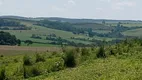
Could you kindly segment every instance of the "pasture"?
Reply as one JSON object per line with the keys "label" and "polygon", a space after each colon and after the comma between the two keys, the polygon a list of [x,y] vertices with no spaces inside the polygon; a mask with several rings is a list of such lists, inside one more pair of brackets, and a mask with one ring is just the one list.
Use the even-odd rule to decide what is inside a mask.
{"label": "pasture", "polygon": [[139,29],[129,30],[122,33],[127,36],[131,36],[142,37],[142,28]]}
{"label": "pasture", "polygon": [[26,46],[0,46],[0,55],[5,55],[3,56],[7,55],[5,56],[18,55],[31,54],[39,53],[50,52],[56,52],[56,51],[60,52],[61,50],[61,48],[57,47],[42,47],[44,46],[40,47],[36,47]]}
{"label": "pasture", "polygon": [[[55,45],[48,44],[48,43],[53,41],[49,40],[46,40],[46,37],[51,34],[54,34],[58,37],[62,37],[60,38],[66,39],[70,41],[75,41],[77,43],[82,43],[86,44],[87,43],[91,43],[89,42],[77,40],[73,40],[69,38],[74,37],[78,37],[87,38],[87,36],[80,34],[78,35],[74,34],[71,32],[59,30],[47,28],[41,26],[33,25],[35,23],[23,21],[21,23],[28,26],[28,27],[32,27],[32,29],[30,30],[3,30],[3,31],[11,33],[13,35],[14,35],[19,39],[23,41],[26,40],[31,40],[35,42],[47,43],[47,44],[43,44],[35,43],[30,46],[37,46],[35,47],[42,46],[57,46]],[[31,38],[32,34],[36,34],[41,36],[43,38],[41,39],[37,39]],[[25,46],[23,43],[22,46]]]}

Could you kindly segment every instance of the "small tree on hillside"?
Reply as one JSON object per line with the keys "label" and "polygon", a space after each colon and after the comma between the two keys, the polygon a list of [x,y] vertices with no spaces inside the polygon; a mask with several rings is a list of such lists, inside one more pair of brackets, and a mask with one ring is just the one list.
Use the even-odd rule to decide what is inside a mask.
{"label": "small tree on hillside", "polygon": [[31,40],[28,40],[24,41],[25,45],[26,43],[28,47],[29,45],[34,43],[31,41]]}
{"label": "small tree on hillside", "polygon": [[104,51],[104,46],[101,46],[99,49],[98,54],[97,52],[97,57],[100,58],[106,58],[105,49]]}

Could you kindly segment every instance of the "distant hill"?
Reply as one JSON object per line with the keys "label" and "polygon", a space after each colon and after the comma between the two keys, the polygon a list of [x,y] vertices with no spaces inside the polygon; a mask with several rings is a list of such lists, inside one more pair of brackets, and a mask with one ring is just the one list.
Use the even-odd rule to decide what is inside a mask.
{"label": "distant hill", "polygon": [[0,16],[0,18],[6,18],[19,19],[28,19],[30,18],[18,16]]}
{"label": "distant hill", "polygon": [[0,30],[3,31],[8,32],[13,35],[14,35],[23,42],[26,40],[30,40],[33,41],[33,45],[36,46],[40,46],[38,45],[45,46],[57,46],[61,44],[61,42],[64,44],[68,45],[77,46],[92,46],[92,43],[96,45],[100,45],[102,40],[110,41],[112,44],[126,38],[131,38],[139,36],[142,36],[142,32],[141,34],[142,28],[142,21],[130,20],[117,20],[97,19],[72,19],[68,18],[48,17],[40,17],[34,18],[30,17],[10,16],[0,16]]}
{"label": "distant hill", "polygon": [[[48,20],[55,21],[67,22],[74,23],[102,23],[102,21],[105,21],[107,23],[116,23],[120,22],[127,23],[135,23],[142,22],[142,21],[134,20],[116,20],[102,19],[77,19],[65,18],[51,17],[47,18]],[[44,19],[44,18],[43,17],[43,19]]]}
{"label": "distant hill", "polygon": [[0,16],[0,18],[7,18],[20,19],[29,20],[33,20],[37,21],[47,19],[51,21],[58,21],[63,22],[76,23],[102,23],[102,21],[105,21],[107,23],[116,23],[120,22],[125,23],[137,23],[142,22],[142,21],[138,20],[119,20],[105,19],[79,19],[67,18],[53,17],[38,17],[32,18],[34,17],[29,17],[15,16]]}

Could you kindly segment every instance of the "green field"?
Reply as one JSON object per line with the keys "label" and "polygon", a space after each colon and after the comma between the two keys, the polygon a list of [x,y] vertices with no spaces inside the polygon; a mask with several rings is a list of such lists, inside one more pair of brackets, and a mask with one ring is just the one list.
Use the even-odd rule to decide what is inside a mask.
{"label": "green field", "polygon": [[[138,80],[142,78],[142,67],[141,67],[142,65],[140,60],[132,59],[118,59],[111,57],[113,58],[104,59],[106,60],[98,59],[93,61],[89,61],[85,63],[77,68],[72,69],[68,69],[49,75],[49,77],[44,79],[45,80],[77,80],[75,79],[80,80]],[[42,76],[45,77],[47,76]]]}
{"label": "green field", "polygon": [[[141,26],[142,28],[142,23],[141,22],[137,23],[122,23],[120,24],[126,27],[140,27]],[[117,26],[118,23],[109,23],[105,25],[109,26],[111,25],[112,26]]]}
{"label": "green field", "polygon": [[[79,37],[86,38],[86,36],[84,35],[76,35],[70,32],[59,30],[47,28],[41,26],[33,25],[33,23],[31,22],[22,21],[22,23],[20,20],[21,23],[28,26],[28,27],[32,27],[32,30],[3,30],[3,31],[11,33],[11,34],[16,36],[18,39],[23,40],[31,40],[37,42],[45,42],[43,43],[53,42],[49,40],[45,40],[47,35],[54,34],[56,34],[56,36],[61,37],[64,39],[68,39],[68,40],[77,42],[78,43],[86,43],[84,44],[89,43],[91,42],[82,41],[74,40],[69,39],[72,37]],[[32,34],[37,34],[42,36],[42,39],[35,39],[31,38]],[[55,46],[57,45],[43,44],[39,44],[35,43],[30,46]]]}
{"label": "green field", "polygon": [[[106,46],[102,49],[105,50],[100,52],[101,49],[99,47],[85,48],[65,48],[65,52],[42,52],[39,54],[31,53],[26,55],[21,52],[22,54],[17,55],[18,51],[14,56],[8,55],[10,56],[6,55],[0,57],[0,63],[3,64],[5,72],[5,78],[14,80],[16,79],[23,80],[21,79],[34,80],[95,80],[112,80],[110,79],[117,80],[141,80],[142,76],[142,62],[141,64],[142,58],[142,52],[141,48],[142,48],[141,44],[142,44],[141,40],[132,40],[123,42],[115,45],[107,46]],[[70,60],[74,62],[76,66],[72,67],[68,67],[66,61],[65,55],[67,55],[69,54],[68,58]],[[98,57],[98,54],[103,54],[101,53],[105,54],[105,57],[101,55],[102,56]],[[0,74],[4,74],[1,72],[3,68],[1,65],[0,68]],[[26,63],[25,63],[25,60],[31,61]],[[71,56],[74,55],[74,58],[69,57],[70,56]],[[2,78],[1,75],[0,78]]]}
{"label": "green field", "polygon": [[[39,20],[31,19],[33,20],[21,19],[7,19],[10,20],[17,21],[26,26],[27,27],[31,28],[30,30],[26,29],[26,30],[1,30],[7,32],[15,36],[22,41],[21,46],[15,45],[4,45],[3,43],[6,43],[7,40],[1,39],[0,43],[3,44],[0,47],[0,80],[141,80],[142,78],[142,40],[141,42],[142,32],[142,22],[136,21],[128,21],[128,23],[120,23],[125,27],[117,26],[118,21],[109,21],[109,23],[102,24],[100,19],[98,23],[89,23],[85,22],[79,23],[66,23],[66,25],[71,25],[74,31],[79,31],[79,33],[73,32],[71,28],[65,27],[63,22],[59,22],[55,23],[49,21],[43,25],[38,25]],[[30,40],[35,43],[28,45],[23,41]],[[63,42],[63,44],[53,43],[55,44],[50,44],[51,42],[55,42],[58,40]],[[32,38],[33,34],[38,35],[42,38]],[[127,36],[134,37],[139,37],[140,39],[131,39]],[[123,40],[125,41],[116,44],[116,40]],[[66,43],[75,44],[74,47],[70,45],[66,45]],[[11,40],[11,41],[15,39],[9,39],[8,38],[7,43]],[[64,26],[63,29],[60,25]],[[82,30],[86,30],[83,33]],[[124,39],[128,37],[128,39],[124,40]],[[15,42],[18,42],[17,38]],[[84,45],[81,48],[80,45]],[[108,43],[112,41],[115,42]],[[93,34],[93,36],[89,35]],[[98,43],[99,45],[95,44]]]}
{"label": "green field", "polygon": [[[3,31],[11,33],[11,34],[16,36],[19,39],[23,41],[28,40],[30,40],[38,43],[34,43],[28,46],[30,46],[34,47],[39,47],[39,46],[43,47],[54,46],[60,46],[59,44],[55,45],[56,44],[48,44],[54,42],[53,40],[46,40],[46,37],[51,34],[55,34],[57,36],[55,37],[60,37],[65,40],[67,40],[71,42],[79,43],[87,45],[90,44],[90,45],[94,43],[88,40],[99,40],[101,41],[106,40],[104,41],[120,40],[125,39],[126,36],[141,37],[142,34],[141,33],[142,29],[140,27],[142,26],[142,22],[136,21],[123,21],[125,22],[120,21],[122,26],[130,28],[134,27],[133,28],[135,29],[126,30],[118,32],[116,32],[112,33],[113,29],[114,30],[118,23],[118,21],[112,20],[112,23],[110,22],[111,20],[108,22],[107,23],[107,19],[105,24],[100,23],[101,20],[100,19],[98,24],[97,22],[91,23],[87,22],[77,23],[66,23],[78,29],[90,29],[97,35],[92,35],[94,36],[90,37],[88,32],[81,33],[77,34],[72,34],[74,33],[70,31],[62,30],[58,29],[50,28],[40,25],[40,26],[35,23],[37,23],[36,21],[38,20],[30,19],[32,20],[20,19],[7,19],[5,20],[17,21],[15,22],[20,22],[20,24],[25,25],[27,27],[31,28],[31,30],[1,30]],[[39,35],[42,39],[31,38],[33,34],[35,35]],[[118,37],[117,33],[124,35],[124,38],[120,37]],[[27,46],[27,45],[22,42],[22,45],[20,46]],[[57,23],[59,24],[54,26],[57,26],[61,24],[62,23]],[[78,39],[71,39],[73,38],[80,38]],[[118,30],[117,30],[115,31],[120,31]],[[107,34],[109,35],[104,35]],[[7,27],[6,25],[5,27]],[[137,27],[139,28],[136,28]]]}
{"label": "green field", "polygon": [[139,29],[129,30],[125,32],[123,32],[124,35],[131,36],[142,37],[142,28]]}

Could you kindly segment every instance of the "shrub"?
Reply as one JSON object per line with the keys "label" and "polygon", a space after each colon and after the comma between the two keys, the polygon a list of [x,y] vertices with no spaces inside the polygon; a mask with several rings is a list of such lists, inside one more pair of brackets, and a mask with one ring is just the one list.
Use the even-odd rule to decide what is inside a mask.
{"label": "shrub", "polygon": [[86,48],[82,48],[81,52],[82,50],[82,56],[89,55],[89,49]]}
{"label": "shrub", "polygon": [[31,66],[23,66],[24,75],[23,73],[24,78],[28,78],[32,76],[31,70]]}
{"label": "shrub", "polygon": [[113,51],[115,50],[110,50],[110,55],[114,55],[115,57],[116,53]]}
{"label": "shrub", "polygon": [[36,54],[36,62],[44,62],[45,60],[44,56],[40,55],[41,54]]}
{"label": "shrub", "polygon": [[26,78],[37,76],[41,74],[39,73],[41,73],[39,68],[35,65],[31,65],[33,66],[24,66],[24,74],[23,74],[25,79]]}
{"label": "shrub", "polygon": [[37,66],[35,66],[32,68],[32,72],[33,76],[37,76],[41,74],[41,73]]}
{"label": "shrub", "polygon": [[51,71],[54,71],[52,72],[57,71],[64,69],[64,60],[61,58],[57,59],[58,60],[54,59],[56,61],[51,61],[55,63],[52,65]]}
{"label": "shrub", "polygon": [[0,80],[5,80],[6,77],[5,72],[5,68],[1,68],[0,73]]}
{"label": "shrub", "polygon": [[69,50],[65,52],[65,54],[64,58],[63,58],[65,62],[65,66],[68,67],[74,67],[78,64],[77,63],[75,55],[75,50]]}
{"label": "shrub", "polygon": [[0,55],[0,57],[4,57],[4,55]]}
{"label": "shrub", "polygon": [[23,59],[23,64],[26,65],[32,65],[32,62],[30,57],[26,55],[25,55]]}
{"label": "shrub", "polygon": [[105,52],[104,47],[100,47],[97,54],[96,53],[97,58],[106,58],[106,56]]}
{"label": "shrub", "polygon": [[18,59],[14,59],[14,62],[17,63],[18,61]]}

